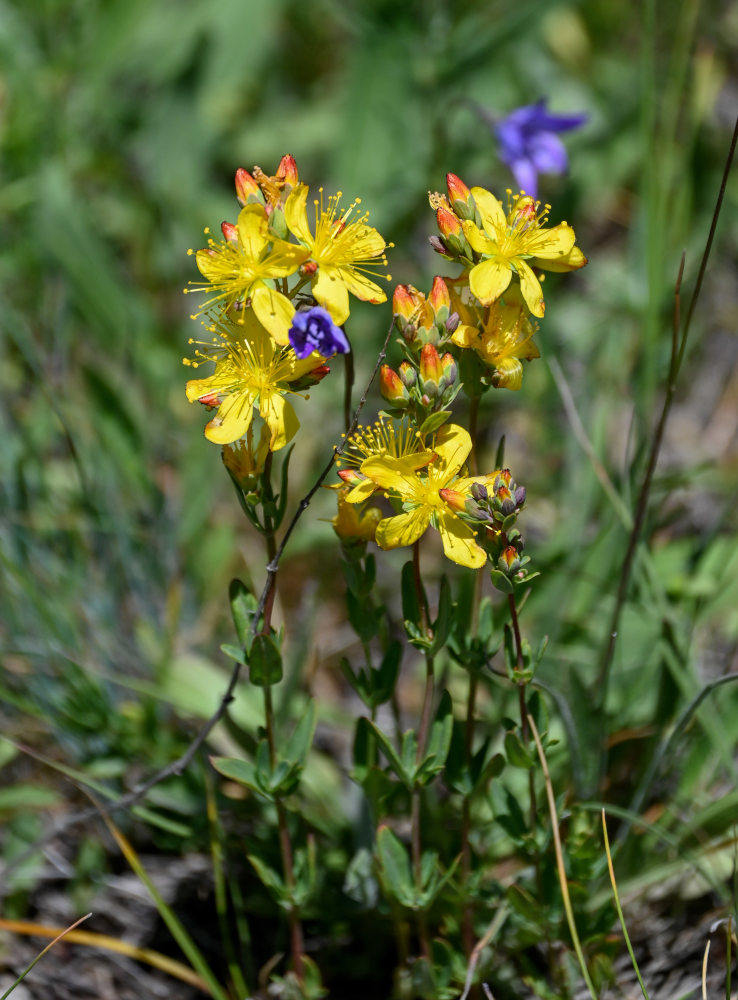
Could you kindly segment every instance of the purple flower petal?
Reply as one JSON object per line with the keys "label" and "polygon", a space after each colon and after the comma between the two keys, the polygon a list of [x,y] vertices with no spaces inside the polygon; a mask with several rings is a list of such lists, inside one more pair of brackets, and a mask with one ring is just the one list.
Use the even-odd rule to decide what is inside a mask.
{"label": "purple flower petal", "polygon": [[537,178],[538,172],[534,163],[529,158],[522,158],[512,162],[509,165],[519,189],[534,198],[537,198]]}
{"label": "purple flower petal", "polygon": [[528,147],[528,155],[539,173],[562,173],[567,169],[568,160],[565,147],[560,138],[552,133],[546,132],[532,137]]}
{"label": "purple flower petal", "polygon": [[317,306],[295,312],[292,325],[288,333],[290,343],[299,359],[305,359],[314,351],[326,358],[339,353],[349,353],[350,346],[342,329],[334,324],[331,316],[323,307]]}

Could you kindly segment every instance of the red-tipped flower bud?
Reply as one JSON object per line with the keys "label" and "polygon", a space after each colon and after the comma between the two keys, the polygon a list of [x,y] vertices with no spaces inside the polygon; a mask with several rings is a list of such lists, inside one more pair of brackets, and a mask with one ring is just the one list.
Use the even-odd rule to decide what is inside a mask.
{"label": "red-tipped flower bud", "polygon": [[408,389],[412,389],[417,382],[417,371],[409,362],[403,361],[399,367],[399,375],[404,385]]}
{"label": "red-tipped flower bud", "polygon": [[409,401],[409,395],[406,388],[398,374],[387,365],[382,365],[380,372],[380,392],[385,399],[395,405],[401,406]]}
{"label": "red-tipped flower bud", "polygon": [[286,154],[281,159],[276,172],[276,178],[284,184],[294,187],[298,184],[298,170],[296,162],[292,155]]}
{"label": "red-tipped flower bud", "polygon": [[238,242],[238,231],[236,226],[224,220],[221,224],[221,230],[225,239],[232,242]]}
{"label": "red-tipped flower bud", "polygon": [[444,207],[439,207],[436,212],[436,218],[438,227],[443,237],[458,236],[462,235],[462,227],[460,222],[456,215],[448,209]]}
{"label": "red-tipped flower bud", "polygon": [[498,561],[498,567],[510,577],[520,568],[520,557],[516,548],[512,546],[507,546],[503,551]]}
{"label": "red-tipped flower bud", "polygon": [[397,285],[393,295],[393,315],[402,317],[409,322],[420,307],[422,299],[422,295],[417,289],[410,285]]}
{"label": "red-tipped flower bud", "polygon": [[450,309],[450,296],[448,288],[443,278],[435,275],[428,299],[435,317],[436,323],[440,325],[445,323],[448,317]]}
{"label": "red-tipped flower bud", "polygon": [[261,200],[260,190],[257,183],[249,172],[243,168],[238,168],[235,175],[235,185],[237,197],[241,205],[246,205],[251,195],[257,200]]}
{"label": "red-tipped flower bud", "polygon": [[449,172],[446,176],[447,189],[449,201],[452,206],[456,200],[467,203],[471,197],[471,192],[467,185],[455,174]]}
{"label": "red-tipped flower bud", "polygon": [[441,359],[435,346],[431,344],[425,344],[421,351],[419,369],[420,375],[423,385],[423,390],[427,392],[429,387],[426,383],[431,383],[437,387],[444,374]]}

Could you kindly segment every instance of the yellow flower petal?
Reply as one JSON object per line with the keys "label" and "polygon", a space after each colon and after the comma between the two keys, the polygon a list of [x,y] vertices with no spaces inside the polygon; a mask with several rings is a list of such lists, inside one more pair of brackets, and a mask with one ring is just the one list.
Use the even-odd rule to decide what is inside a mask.
{"label": "yellow flower petal", "polygon": [[312,289],[315,299],[327,309],[336,325],[342,325],[350,315],[348,290],[344,281],[344,276],[338,268],[321,266]]}
{"label": "yellow flower petal", "polygon": [[492,193],[480,187],[473,187],[471,191],[481,218],[484,230],[499,242],[504,236],[507,224],[502,204]]}
{"label": "yellow flower petal", "polygon": [[360,471],[379,486],[397,494],[406,499],[414,499],[422,490],[420,482],[415,474],[416,470],[428,465],[434,457],[434,452],[425,451],[416,453],[400,458],[387,454],[368,458],[360,465]]}
{"label": "yellow flower petal", "polygon": [[268,223],[265,208],[259,204],[249,204],[243,208],[239,214],[236,226],[240,244],[247,257],[253,260],[258,258],[269,241]]}
{"label": "yellow flower petal", "polygon": [[520,279],[520,286],[523,297],[531,313],[535,316],[540,318],[544,316],[545,308],[540,282],[528,264],[520,258],[515,261],[516,269]]}
{"label": "yellow flower petal", "polygon": [[376,542],[382,549],[389,549],[411,545],[421,537],[427,528],[430,521],[430,510],[421,507],[414,510],[407,512],[382,520],[377,527],[376,534]]}
{"label": "yellow flower petal", "polygon": [[546,262],[543,266],[548,266],[548,260],[566,256],[572,250],[575,240],[575,234],[573,229],[565,222],[549,229],[540,229],[536,235],[532,237],[526,248],[527,252]]}
{"label": "yellow flower petal", "polygon": [[521,388],[523,376],[523,367],[522,362],[517,358],[511,357],[499,359],[496,365],[494,381],[495,386],[499,388],[506,388],[512,390],[517,390]]}
{"label": "yellow flower petal", "polygon": [[447,424],[442,427],[436,436],[434,448],[444,469],[446,483],[454,476],[463,465],[471,450],[472,444],[470,434],[462,427],[455,424]]}
{"label": "yellow flower petal", "polygon": [[265,284],[261,283],[252,292],[252,305],[255,316],[276,342],[281,346],[286,346],[289,342],[288,334],[295,312],[295,308],[288,298]]}
{"label": "yellow flower petal", "polygon": [[292,439],[299,428],[299,421],[291,404],[279,392],[266,393],[262,392],[259,402],[259,412],[271,431],[270,450],[276,451],[282,448]]}
{"label": "yellow flower petal", "polygon": [[308,193],[308,186],[300,183],[289,195],[284,207],[285,220],[289,229],[299,240],[307,245],[312,247],[313,239],[307,220],[306,202]]}
{"label": "yellow flower petal", "polygon": [[464,235],[472,248],[475,252],[489,256],[496,253],[498,249],[498,243],[475,225],[471,220],[462,220],[462,226]]}
{"label": "yellow flower petal", "polygon": [[566,254],[553,260],[543,260],[539,261],[538,258],[533,258],[530,262],[532,267],[540,266],[552,272],[561,273],[579,269],[587,264],[587,259],[579,247],[573,246],[570,251]]}
{"label": "yellow flower petal", "polygon": [[254,397],[243,392],[230,395],[223,401],[215,417],[206,425],[205,432],[206,438],[214,443],[222,445],[231,443],[237,440],[245,434],[253,418],[253,407]]}
{"label": "yellow flower petal", "polygon": [[469,278],[470,288],[473,295],[484,305],[489,305],[501,296],[510,283],[512,272],[509,261],[505,257],[495,256],[478,264],[470,271]]}
{"label": "yellow flower petal", "polygon": [[347,493],[345,498],[348,503],[359,503],[368,500],[378,488],[377,484],[371,479],[367,479],[357,484]]}
{"label": "yellow flower petal", "polygon": [[487,562],[487,555],[481,547],[476,543],[473,531],[457,517],[453,513],[444,511],[437,514],[438,524],[438,529],[441,535],[445,555],[451,560],[459,564],[472,568],[479,568]]}

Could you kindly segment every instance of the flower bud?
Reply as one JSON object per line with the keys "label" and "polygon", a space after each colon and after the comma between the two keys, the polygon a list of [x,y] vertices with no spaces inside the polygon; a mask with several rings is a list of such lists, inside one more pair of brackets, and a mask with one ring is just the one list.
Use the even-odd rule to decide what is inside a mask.
{"label": "flower bud", "polygon": [[447,285],[443,278],[439,276],[434,276],[433,283],[428,297],[428,301],[433,311],[436,324],[439,325],[445,324],[449,314],[450,308],[450,296]]}
{"label": "flower bud", "polygon": [[443,241],[437,236],[434,235],[429,238],[429,244],[434,251],[449,259],[453,258]]}
{"label": "flower bud", "polygon": [[519,554],[516,548],[512,546],[506,546],[498,560],[498,568],[511,577],[520,568],[520,559]]}
{"label": "flower bud", "polygon": [[238,243],[238,231],[236,226],[231,223],[225,221],[221,223],[221,230],[224,237],[227,241]]}
{"label": "flower bud", "polygon": [[471,192],[467,185],[455,174],[449,172],[446,176],[448,199],[451,205],[455,208],[455,202],[459,201],[464,205],[468,204],[472,197]]}
{"label": "flower bud", "polygon": [[453,312],[448,317],[444,325],[446,330],[447,334],[452,335],[458,327],[461,321],[461,319],[458,312]]}
{"label": "flower bud", "polygon": [[235,183],[236,193],[238,200],[242,206],[246,205],[251,198],[254,201],[262,201],[261,193],[258,185],[250,173],[243,168],[238,168],[235,175]]}
{"label": "flower bud", "polygon": [[401,317],[408,322],[410,322],[414,314],[418,311],[420,303],[420,294],[417,289],[410,285],[397,285],[393,295],[393,314],[397,317]]}
{"label": "flower bud", "polygon": [[484,502],[488,500],[488,491],[484,484],[474,482],[471,487],[471,496],[478,502]]}
{"label": "flower bud", "polygon": [[384,399],[396,406],[405,406],[409,401],[409,394],[403,382],[396,372],[387,365],[382,365],[380,372],[380,391]]}
{"label": "flower bud", "polygon": [[306,373],[298,379],[288,384],[291,391],[298,392],[303,391],[321,382],[330,372],[330,367],[324,364],[317,366]]}
{"label": "flower bud", "polygon": [[367,477],[354,468],[345,468],[337,471],[338,475],[346,485],[353,487],[367,480]]}
{"label": "flower bud", "polygon": [[431,344],[427,344],[421,349],[419,371],[423,391],[428,392],[431,385],[436,389],[444,374],[441,359],[435,347]]}
{"label": "flower bud", "polygon": [[463,232],[460,221],[454,213],[444,207],[438,207],[436,214],[437,224],[440,232],[443,237],[455,236],[460,237]]}
{"label": "flower bud", "polygon": [[286,154],[281,159],[277,169],[275,177],[279,181],[285,186],[294,187],[298,184],[298,170],[296,162],[292,155]]}
{"label": "flower bud", "polygon": [[399,375],[405,387],[409,390],[415,386],[417,382],[417,371],[409,362],[405,361],[399,365]]}

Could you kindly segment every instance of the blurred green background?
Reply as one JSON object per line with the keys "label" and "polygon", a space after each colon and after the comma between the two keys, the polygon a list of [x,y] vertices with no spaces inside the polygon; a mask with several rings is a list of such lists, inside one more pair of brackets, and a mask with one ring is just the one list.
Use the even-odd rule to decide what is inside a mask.
{"label": "blurred green background", "polygon": [[[527,549],[544,573],[524,613],[527,634],[552,637],[541,678],[576,701],[581,754],[586,754],[586,690],[597,672],[627,532],[568,422],[560,388],[566,385],[596,453],[628,509],[632,507],[668,364],[673,287],[682,248],[687,252],[684,287],[691,294],[736,113],[738,8],[729,2],[628,5],[612,2],[474,2],[157,0],[0,0],[0,107],[2,254],[0,261],[0,490],[2,557],[0,709],[5,733],[100,777],[129,783],[175,756],[190,731],[175,720],[203,717],[215,707],[229,669],[217,646],[231,637],[225,591],[235,573],[262,585],[263,553],[242,518],[216,449],[202,438],[203,412],[185,401],[182,358],[197,330],[181,288],[197,274],[185,251],[238,211],[232,184],[235,167],[273,169],[286,151],[296,156],[302,181],[361,197],[375,227],[396,245],[389,258],[393,280],[429,289],[432,276],[447,267],[427,246],[435,225],[426,192],[442,189],[447,170],[499,192],[513,183],[489,131],[466,103],[471,99],[498,115],[547,96],[552,111],[588,113],[589,124],[565,138],[572,164],[568,176],[543,178],[540,193],[574,228],[590,263],[584,272],[546,279],[548,314],[538,338],[544,360],[527,365],[522,392],[485,396],[484,439],[490,463],[500,435],[507,434],[506,459],[528,489]],[[738,632],[736,289],[736,178],[732,178],[646,525],[653,559],[639,561],[616,658],[610,710],[613,732],[630,731],[636,752],[655,712],[665,725],[705,682],[735,668]],[[351,641],[335,607],[335,563],[322,555],[332,538],[330,496],[322,495],[293,538],[282,575],[281,609],[293,626],[293,659],[312,647],[309,681],[328,704],[340,696],[335,660]],[[694,779],[673,792],[693,807],[729,769],[738,716],[730,684],[693,738]],[[297,499],[341,431],[336,384],[322,383],[302,408],[292,481]],[[359,305],[349,321],[360,386],[370,370],[391,318],[389,308]],[[626,753],[611,785],[629,781],[631,759]],[[322,576],[313,574],[320,549]]]}

